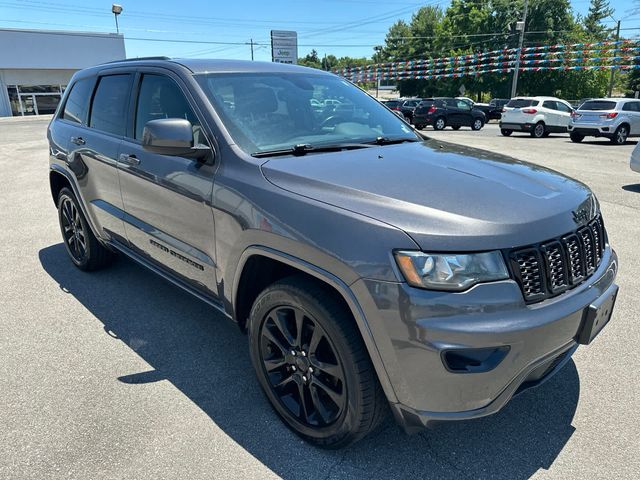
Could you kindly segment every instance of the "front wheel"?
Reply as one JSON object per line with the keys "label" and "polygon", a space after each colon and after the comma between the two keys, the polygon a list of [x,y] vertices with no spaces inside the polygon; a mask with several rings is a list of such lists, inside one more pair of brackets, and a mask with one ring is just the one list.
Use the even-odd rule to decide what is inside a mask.
{"label": "front wheel", "polygon": [[500,130],[502,135],[507,137],[511,135],[513,132],[513,130],[506,129],[502,129]]}
{"label": "front wheel", "polygon": [[248,326],[251,360],[262,388],[276,412],[294,432],[310,443],[326,448],[341,448],[353,443],[366,435],[380,423],[386,410],[386,402],[362,339],[350,313],[336,298],[332,291],[303,276],[293,276],[275,283],[261,293],[252,308]]}
{"label": "front wheel", "polygon": [[577,143],[579,143],[583,141],[585,137],[581,134],[576,132],[571,132],[570,134],[570,138],[572,142]]}
{"label": "front wheel", "polygon": [[446,126],[446,121],[444,117],[439,117],[435,120],[434,125],[434,129],[437,130],[444,130],[444,129]]}
{"label": "front wheel", "polygon": [[546,129],[544,123],[540,122],[538,122],[534,127],[534,128],[531,132],[531,136],[534,138],[542,138],[544,137],[546,133]]}
{"label": "front wheel", "polygon": [[477,131],[481,130],[484,124],[484,122],[480,119],[475,119],[472,124],[472,130]]}
{"label": "front wheel", "polygon": [[611,139],[612,143],[616,144],[617,145],[624,145],[626,142],[628,135],[628,129],[626,125],[620,125],[616,130],[612,138]]}
{"label": "front wheel", "polygon": [[107,266],[113,260],[113,253],[100,244],[92,232],[73,192],[67,188],[63,188],[60,192],[58,198],[58,212],[59,222],[64,244],[68,254],[75,266],[84,271],[93,271]]}
{"label": "front wheel", "polygon": [[456,131],[459,130],[460,130],[461,126],[457,125],[456,126],[452,126],[452,129]]}

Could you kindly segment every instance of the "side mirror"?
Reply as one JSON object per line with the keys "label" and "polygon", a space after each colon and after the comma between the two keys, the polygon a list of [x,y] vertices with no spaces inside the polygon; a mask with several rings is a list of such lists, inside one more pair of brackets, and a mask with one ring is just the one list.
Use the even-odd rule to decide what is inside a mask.
{"label": "side mirror", "polygon": [[188,120],[177,118],[162,119],[152,120],[146,123],[143,132],[142,141],[142,145],[145,150],[162,155],[177,156],[185,156],[199,158],[206,156],[211,150],[208,146],[200,144],[194,146],[193,126]]}

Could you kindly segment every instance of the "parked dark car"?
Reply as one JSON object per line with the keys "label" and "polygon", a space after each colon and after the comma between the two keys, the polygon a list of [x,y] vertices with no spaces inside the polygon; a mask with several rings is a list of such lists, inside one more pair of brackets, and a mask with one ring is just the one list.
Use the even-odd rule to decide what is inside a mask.
{"label": "parked dark car", "polygon": [[400,112],[402,117],[410,123],[412,123],[414,111],[415,109],[421,101],[421,99],[411,98],[413,99],[403,99],[391,100],[383,101],[382,103],[392,110],[395,111]]}
{"label": "parked dark car", "polygon": [[475,130],[480,130],[486,122],[486,115],[481,110],[471,107],[467,101],[448,97],[436,97],[429,99],[424,99],[416,109],[414,113],[413,123],[417,129],[424,129],[427,125],[431,125],[436,130],[442,130],[450,125],[455,131],[464,126],[468,126]]}
{"label": "parked dark car", "polygon": [[489,103],[490,108],[488,116],[489,120],[500,120],[504,108],[511,99],[501,99],[495,98],[497,99],[491,99]]}
{"label": "parked dark car", "polygon": [[[517,394],[546,380],[566,364],[579,344],[588,344],[609,321],[616,295],[617,256],[608,243],[598,202],[587,186],[551,170],[484,151],[423,139],[406,123],[359,89],[328,72],[280,63],[157,58],[109,63],[75,73],[47,130],[50,160],[49,180],[65,250],[74,266],[87,272],[108,266],[117,251],[215,308],[220,315],[232,319],[248,337],[250,360],[265,396],[285,424],[304,439],[322,447],[340,448],[359,440],[378,426],[389,410],[408,433],[444,421],[471,419],[495,413]],[[434,99],[435,124],[441,118],[457,126],[483,119],[482,113],[456,112],[448,99]],[[211,360],[222,368],[215,384],[200,386],[201,393],[247,379],[225,377],[224,365],[245,357]],[[134,299],[111,298],[109,288],[91,292],[103,308]],[[161,300],[152,295],[139,299],[138,311]],[[329,99],[339,99],[340,110],[317,109]],[[208,365],[185,365],[179,368],[198,369]],[[166,348],[171,348],[171,332],[167,332]],[[234,405],[220,405],[232,413]]]}

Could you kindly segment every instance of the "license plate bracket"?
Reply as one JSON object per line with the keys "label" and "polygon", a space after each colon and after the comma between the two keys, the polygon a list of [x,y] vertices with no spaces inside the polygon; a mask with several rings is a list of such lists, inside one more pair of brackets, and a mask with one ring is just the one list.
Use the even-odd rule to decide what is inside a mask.
{"label": "license plate bracket", "polygon": [[583,310],[583,314],[581,326],[577,338],[578,343],[586,345],[590,344],[599,333],[608,323],[611,317],[617,296],[618,290],[617,285],[612,285],[606,293],[595,301],[588,307]]}

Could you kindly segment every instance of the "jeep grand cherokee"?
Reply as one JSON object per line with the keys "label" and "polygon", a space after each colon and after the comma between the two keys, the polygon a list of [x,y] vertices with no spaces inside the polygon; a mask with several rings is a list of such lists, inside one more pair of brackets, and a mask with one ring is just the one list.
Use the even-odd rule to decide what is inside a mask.
{"label": "jeep grand cherokee", "polygon": [[[48,129],[50,149],[50,184],[65,247],[72,262],[83,271],[105,267],[119,251],[221,311],[247,332],[251,359],[259,382],[274,410],[293,431],[316,445],[337,448],[357,441],[377,426],[389,408],[408,433],[440,421],[471,419],[499,411],[518,392],[542,382],[565,364],[579,344],[589,344],[610,318],[616,295],[617,258],[608,241],[598,202],[587,186],[550,170],[501,156],[419,137],[410,126],[361,90],[333,74],[302,67],[272,63],[151,58],[107,64],[76,72]],[[339,101],[339,109],[313,108],[326,100]]]}

